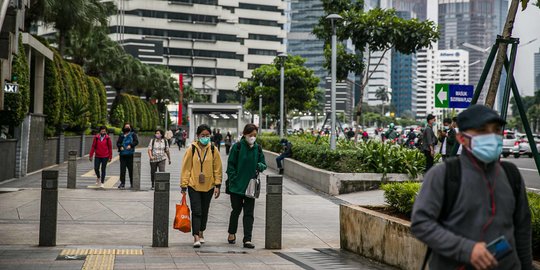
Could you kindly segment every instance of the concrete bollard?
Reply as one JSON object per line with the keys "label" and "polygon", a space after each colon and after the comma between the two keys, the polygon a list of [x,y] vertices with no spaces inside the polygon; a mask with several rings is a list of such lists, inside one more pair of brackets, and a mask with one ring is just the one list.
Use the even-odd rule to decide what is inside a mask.
{"label": "concrete bollard", "polygon": [[44,170],[42,173],[42,180],[41,201],[40,216],[39,239],[39,246],[56,246],[57,218],[58,192],[58,170]]}
{"label": "concrete bollard", "polygon": [[153,211],[153,228],[152,247],[168,247],[169,219],[169,208],[170,186],[170,173],[164,172],[156,172],[155,177],[154,202]]}
{"label": "concrete bollard", "polygon": [[139,152],[135,152],[133,158],[133,190],[140,190],[141,188],[141,153]]}
{"label": "concrete bollard", "polygon": [[267,175],[266,200],[266,208],[265,241],[265,249],[281,249],[282,245],[282,191],[283,179],[281,175]]}
{"label": "concrete bollard", "polygon": [[58,164],[62,164],[64,161],[65,137],[64,132],[61,132],[58,138],[57,158],[57,162]]}
{"label": "concrete bollard", "polygon": [[77,170],[77,151],[69,151],[68,154],[68,165],[67,184],[67,188],[74,189],[76,188]]}

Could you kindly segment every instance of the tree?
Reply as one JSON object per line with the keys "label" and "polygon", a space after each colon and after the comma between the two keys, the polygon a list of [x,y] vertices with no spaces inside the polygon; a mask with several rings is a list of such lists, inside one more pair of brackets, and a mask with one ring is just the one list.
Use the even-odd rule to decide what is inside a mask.
{"label": "tree", "polygon": [[[277,56],[273,63],[268,65],[264,65],[254,70],[251,77],[245,82],[240,82],[238,86],[239,91],[246,99],[244,107],[248,110],[253,112],[258,111],[259,94],[263,96],[263,114],[268,114],[275,117],[279,116],[280,110],[280,73],[281,61]],[[284,84],[285,94],[284,98],[285,110],[284,114],[286,115],[287,111],[292,110],[305,111],[317,106],[318,102],[315,98],[318,90],[319,78],[314,74],[313,70],[306,68],[304,64],[306,60],[302,57],[289,55],[285,60],[284,66],[285,76],[285,80]]]}
{"label": "tree", "polygon": [[[360,122],[364,90],[386,54],[393,49],[403,54],[411,54],[423,48],[431,47],[439,38],[438,30],[435,23],[431,21],[420,21],[416,19],[407,20],[397,16],[394,9],[385,10],[377,8],[364,12],[362,1],[338,0],[323,0],[323,5],[326,14],[319,19],[319,23],[312,32],[320,39],[324,39],[328,45],[330,39],[331,25],[325,17],[329,14],[336,13],[342,16],[346,23],[337,25],[337,36],[340,41],[350,40],[355,47],[357,51],[353,52],[347,52],[338,45],[338,67],[345,67],[348,71],[362,76],[362,81],[359,87],[360,101],[357,105],[357,122]],[[373,69],[365,68],[359,61],[359,55],[364,54],[367,61],[366,66],[370,66],[371,55],[375,52],[381,52],[382,56]],[[343,81],[348,73],[341,70],[338,74],[338,79]],[[327,56],[326,62],[331,62]]]}
{"label": "tree", "polygon": [[383,86],[382,86],[377,89],[375,94],[376,98],[382,101],[382,114],[384,117],[384,109],[385,101],[386,103],[389,99],[389,94],[387,88]]}

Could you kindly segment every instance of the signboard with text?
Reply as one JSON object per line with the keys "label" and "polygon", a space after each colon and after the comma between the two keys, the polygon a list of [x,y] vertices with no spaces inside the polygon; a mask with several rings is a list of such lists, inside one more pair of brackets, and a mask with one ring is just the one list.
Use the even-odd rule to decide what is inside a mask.
{"label": "signboard with text", "polygon": [[474,92],[474,86],[470,85],[444,84],[435,84],[435,108],[468,108],[473,98]]}
{"label": "signboard with text", "polygon": [[19,87],[19,85],[17,84],[9,83],[5,83],[4,88],[4,92],[9,93],[18,93]]}

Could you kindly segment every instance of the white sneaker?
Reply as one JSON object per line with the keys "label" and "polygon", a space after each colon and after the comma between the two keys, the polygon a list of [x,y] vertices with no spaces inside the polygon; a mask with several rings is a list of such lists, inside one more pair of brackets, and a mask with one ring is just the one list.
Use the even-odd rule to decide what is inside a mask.
{"label": "white sneaker", "polygon": [[199,242],[202,244],[206,243],[205,242],[204,238],[200,238]]}
{"label": "white sneaker", "polygon": [[97,178],[96,182],[96,186],[99,186],[101,182],[100,179],[101,178]]}
{"label": "white sneaker", "polygon": [[101,188],[104,188],[104,184],[102,182],[100,185]]}
{"label": "white sneaker", "polygon": [[200,248],[201,247],[201,243],[202,242],[198,241],[193,244],[193,248]]}

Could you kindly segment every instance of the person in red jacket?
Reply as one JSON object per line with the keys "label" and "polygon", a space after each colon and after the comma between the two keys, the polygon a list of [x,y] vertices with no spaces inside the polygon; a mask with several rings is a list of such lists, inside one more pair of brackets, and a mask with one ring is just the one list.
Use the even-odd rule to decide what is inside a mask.
{"label": "person in red jacket", "polygon": [[[110,138],[107,132],[107,128],[101,125],[99,134],[94,137],[91,149],[90,148],[89,160],[92,161],[95,153],[94,168],[97,177],[96,184],[97,186],[104,187],[104,179],[105,181],[107,163],[112,161],[112,143]],[[101,174],[100,171],[100,166],[101,168]]]}

